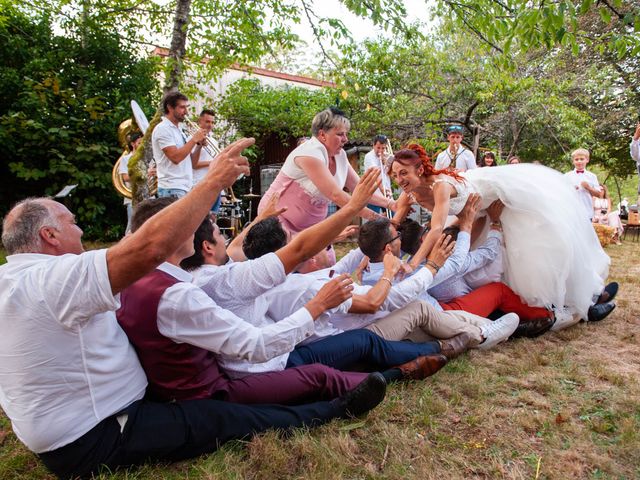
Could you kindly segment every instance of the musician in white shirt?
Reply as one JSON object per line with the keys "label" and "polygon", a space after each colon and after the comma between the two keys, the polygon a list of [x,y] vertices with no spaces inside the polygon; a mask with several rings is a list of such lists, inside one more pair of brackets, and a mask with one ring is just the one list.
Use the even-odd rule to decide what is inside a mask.
{"label": "musician in white shirt", "polygon": [[186,96],[178,92],[170,92],[163,100],[164,115],[161,122],[153,129],[152,138],[153,155],[157,165],[158,189],[158,197],[173,196],[181,197],[191,190],[193,182],[192,177],[192,164],[191,153],[198,143],[202,142],[208,133],[203,129],[199,130],[187,141],[179,126],[188,113],[188,100]]}
{"label": "musician in white shirt", "polygon": [[464,128],[460,125],[451,125],[446,129],[449,146],[437,156],[435,168],[439,170],[451,167],[459,171],[465,171],[471,169],[477,168],[475,157],[472,151],[462,145],[463,134]]}
{"label": "musician in white shirt", "polygon": [[[370,168],[375,168],[379,170],[382,183],[380,187],[381,193],[387,198],[392,199],[391,182],[386,167],[386,161],[388,157],[387,147],[388,141],[387,137],[383,135],[376,135],[373,139],[373,143],[372,150],[367,153],[364,158],[364,171]],[[383,213],[384,208],[369,203],[368,208],[369,208],[377,213]]]}
{"label": "musician in white shirt", "polygon": [[[193,171],[193,184],[194,186],[205,177],[210,164],[215,157],[215,152],[211,152],[209,148],[204,148],[204,142],[197,144],[191,154],[191,158]],[[216,148],[219,148],[217,141],[211,137],[211,131],[214,125],[215,113],[209,109],[203,109],[200,114],[198,120],[198,126],[207,132],[207,141]],[[217,214],[220,207],[221,199],[223,194],[221,193],[212,207],[212,213]]]}

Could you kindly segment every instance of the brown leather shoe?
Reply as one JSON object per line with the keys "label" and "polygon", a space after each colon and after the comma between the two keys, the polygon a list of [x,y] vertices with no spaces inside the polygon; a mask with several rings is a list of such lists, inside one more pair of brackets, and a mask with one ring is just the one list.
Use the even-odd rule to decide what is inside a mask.
{"label": "brown leather shoe", "polygon": [[439,340],[441,351],[440,353],[445,356],[450,360],[467,351],[470,347],[472,340],[471,334],[467,332],[464,332],[448,339],[444,340]]}
{"label": "brown leather shoe", "polygon": [[434,374],[446,364],[448,360],[443,354],[433,354],[431,355],[421,356],[396,368],[401,370],[404,379],[408,379],[421,380]]}

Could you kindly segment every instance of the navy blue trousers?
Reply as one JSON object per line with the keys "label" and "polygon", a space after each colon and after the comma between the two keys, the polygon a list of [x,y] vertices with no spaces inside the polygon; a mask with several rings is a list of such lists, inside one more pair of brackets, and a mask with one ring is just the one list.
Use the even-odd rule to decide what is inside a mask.
{"label": "navy blue trousers", "polygon": [[366,329],[352,330],[305,345],[297,347],[289,356],[287,368],[308,364],[319,363],[341,370],[348,370],[356,366],[365,365],[368,370],[382,370],[397,366],[410,361],[420,356],[433,354],[441,352],[439,342],[414,343],[402,341],[389,341]]}
{"label": "navy blue trousers", "polygon": [[[112,471],[119,467],[133,465],[155,460],[175,461],[193,457],[216,450],[220,445],[230,440],[247,438],[253,434],[272,428],[283,429],[305,426],[312,427],[345,414],[344,407],[339,400],[289,407],[274,405],[249,406],[214,400],[204,399],[170,403],[160,403],[145,401],[137,401],[118,414],[104,420],[76,441],[53,451],[39,454],[40,458],[47,467],[61,479],[86,478],[96,474],[105,467]],[[128,419],[122,432],[116,416],[126,414]]]}

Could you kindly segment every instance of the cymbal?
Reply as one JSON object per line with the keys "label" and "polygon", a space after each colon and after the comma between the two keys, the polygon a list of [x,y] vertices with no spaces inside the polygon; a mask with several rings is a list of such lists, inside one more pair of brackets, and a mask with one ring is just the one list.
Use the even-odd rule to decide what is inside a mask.
{"label": "cymbal", "polygon": [[245,194],[241,196],[244,198],[261,198],[261,195],[257,194],[249,193],[250,194]]}

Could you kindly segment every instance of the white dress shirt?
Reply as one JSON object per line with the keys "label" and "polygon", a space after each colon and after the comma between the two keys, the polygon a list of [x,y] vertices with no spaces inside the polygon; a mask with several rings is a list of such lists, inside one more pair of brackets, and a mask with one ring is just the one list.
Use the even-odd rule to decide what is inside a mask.
{"label": "white dress shirt", "polygon": [[[193,281],[198,286],[221,307],[226,309],[255,326],[261,328],[277,323],[267,315],[269,305],[262,295],[284,282],[287,278],[281,261],[275,253],[270,253],[259,258],[242,262],[230,262],[222,266],[204,265],[195,271]],[[219,355],[218,359],[220,365],[231,378],[238,378],[248,374],[283,370],[286,366],[289,351],[264,361],[251,363],[238,359],[237,355]],[[286,322],[297,321],[298,317],[310,316],[305,308],[282,317]],[[305,338],[309,338],[314,333],[313,322],[312,326]]]}
{"label": "white dress shirt", "polygon": [[592,196],[581,184],[584,180],[593,188],[598,190],[600,189],[598,180],[596,175],[586,170],[579,174],[575,169],[565,174],[565,177],[575,189],[581,203],[584,207],[584,212],[587,218],[591,221],[593,214],[593,209]]}
{"label": "white dress shirt", "polygon": [[167,147],[172,146],[179,148],[185,145],[185,138],[179,127],[172,123],[167,117],[163,117],[161,122],[153,129],[152,138],[152,143],[153,155],[157,165],[158,188],[173,189],[179,189],[187,192],[191,190],[193,181],[192,178],[192,166],[189,154],[181,161],[177,164],[173,163],[162,150]]}
{"label": "white dress shirt", "polygon": [[[502,234],[495,230],[490,230],[486,242],[475,250],[469,252],[460,268],[452,275],[430,288],[429,293],[439,301],[445,303],[469,293],[476,288],[495,280],[493,265],[495,259],[500,255]],[[471,283],[468,279],[471,274]],[[498,266],[501,267],[500,261]]]}
{"label": "white dress shirt", "polygon": [[31,450],[37,453],[51,451],[73,442],[106,418],[119,412],[135,401],[143,397],[147,384],[145,375],[127,337],[117,322],[115,313],[120,301],[111,292],[106,260],[106,250],[96,250],[77,255],[54,256],[39,254],[21,254],[8,256],[6,265],[0,267],[0,406],[11,420],[14,433]]}
{"label": "white dress shirt", "polygon": [[[459,149],[455,157],[455,169],[463,171],[477,168],[476,161],[473,152],[460,145]],[[454,156],[451,152],[449,146],[447,149],[438,154],[435,167],[437,169],[444,169],[450,167]]]}
{"label": "white dress shirt", "polygon": [[[439,311],[443,310],[436,299],[431,296],[427,291],[433,281],[433,277],[429,269],[421,267],[401,282],[406,282],[416,277],[417,283],[413,285],[416,289],[415,293],[411,293],[411,297],[409,301],[420,300],[429,303]],[[384,270],[383,262],[371,262],[369,266],[368,270],[363,272],[362,279],[362,284],[371,286],[378,282],[382,275]],[[394,286],[398,283],[395,277],[392,281]]]}
{"label": "white dress shirt", "polygon": [[305,308],[283,321],[258,327],[220,306],[201,289],[192,283],[192,275],[176,266],[165,263],[158,268],[181,281],[171,286],[163,294],[158,305],[157,323],[160,333],[178,343],[188,343],[227,357],[254,362],[262,362],[292,351],[296,344],[313,334],[314,325],[313,318]]}

